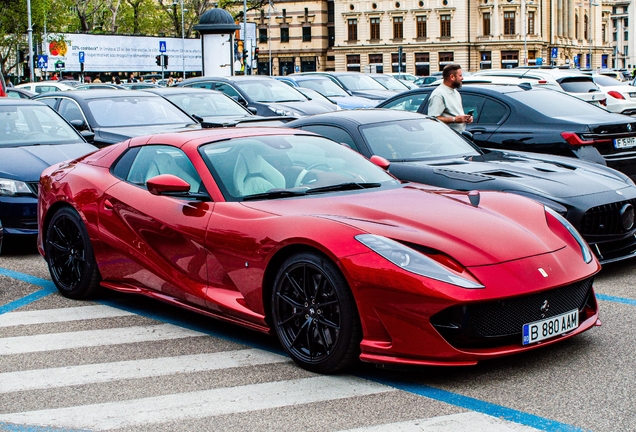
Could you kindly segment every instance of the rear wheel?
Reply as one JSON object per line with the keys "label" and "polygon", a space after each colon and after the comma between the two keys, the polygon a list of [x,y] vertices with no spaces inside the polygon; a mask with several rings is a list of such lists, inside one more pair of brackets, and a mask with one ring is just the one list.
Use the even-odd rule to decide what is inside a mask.
{"label": "rear wheel", "polygon": [[308,370],[321,373],[333,373],[345,368],[358,358],[361,333],[358,312],[351,292],[346,281],[336,266],[328,259],[312,253],[302,253],[289,258],[283,264],[276,278],[272,295],[272,315],[275,330],[285,350],[296,363]]}
{"label": "rear wheel", "polygon": [[52,218],[48,227],[44,245],[46,258],[52,279],[61,294],[69,298],[80,299],[89,297],[95,293],[99,286],[99,274],[87,230],[79,214],[73,209],[66,207],[57,211]]}

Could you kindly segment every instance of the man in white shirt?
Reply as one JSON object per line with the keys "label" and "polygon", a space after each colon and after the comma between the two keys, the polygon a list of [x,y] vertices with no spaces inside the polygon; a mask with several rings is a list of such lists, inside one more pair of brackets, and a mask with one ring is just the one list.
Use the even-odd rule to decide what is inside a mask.
{"label": "man in white shirt", "polygon": [[428,105],[428,115],[436,117],[441,121],[459,132],[465,131],[466,124],[473,122],[473,116],[469,114],[464,114],[461,96],[458,90],[462,85],[463,78],[461,66],[457,64],[447,64],[443,70],[443,83],[438,86],[431,94]]}

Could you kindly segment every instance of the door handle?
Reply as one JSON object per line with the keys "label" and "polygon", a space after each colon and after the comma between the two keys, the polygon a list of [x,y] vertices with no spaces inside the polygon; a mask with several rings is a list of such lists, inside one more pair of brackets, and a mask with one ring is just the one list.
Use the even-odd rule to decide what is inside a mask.
{"label": "door handle", "polygon": [[104,202],[104,208],[107,210],[112,210],[114,209],[114,205],[112,203],[109,199],[105,199]]}
{"label": "door handle", "polygon": [[486,132],[486,128],[478,127],[473,127],[469,129],[470,132],[474,134],[477,133],[484,133]]}

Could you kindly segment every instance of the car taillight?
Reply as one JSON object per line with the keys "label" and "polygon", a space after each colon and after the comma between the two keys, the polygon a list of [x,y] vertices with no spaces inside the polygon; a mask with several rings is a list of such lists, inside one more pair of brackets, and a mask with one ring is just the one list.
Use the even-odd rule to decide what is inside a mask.
{"label": "car taillight", "polygon": [[548,83],[547,80],[538,80],[538,84],[546,84]]}
{"label": "car taillight", "polygon": [[620,93],[616,91],[609,91],[606,93],[614,98],[619,99],[625,100],[623,99],[625,99],[623,95]]}
{"label": "car taillight", "polygon": [[585,145],[594,145],[601,144],[610,143],[613,141],[610,139],[596,139],[586,140],[582,139],[579,135],[573,132],[562,132],[561,135],[570,145],[582,146]]}

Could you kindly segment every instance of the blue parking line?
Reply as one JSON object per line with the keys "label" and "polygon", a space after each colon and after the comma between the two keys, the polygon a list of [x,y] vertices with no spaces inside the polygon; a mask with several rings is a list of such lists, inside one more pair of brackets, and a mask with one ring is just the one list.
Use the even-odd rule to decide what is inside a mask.
{"label": "blue parking line", "polygon": [[28,426],[12,424],[10,423],[0,422],[0,431],[15,432],[90,432],[84,429],[80,430],[70,429],[49,427],[33,426]]}
{"label": "blue parking line", "polygon": [[42,287],[40,290],[21,298],[1,306],[0,307],[0,314],[7,313],[36,301],[57,291],[57,290],[53,282],[30,275],[14,271],[0,267],[0,275],[25,282],[34,285]]}
{"label": "blue parking line", "polygon": [[[538,429],[552,431],[577,432],[586,430],[578,427],[499,405],[422,384],[415,384],[374,376],[368,376],[357,375],[363,378],[414,394],[432,399],[472,411],[481,413]],[[189,322],[176,318],[168,318],[160,313],[137,307],[123,305],[117,301],[103,300],[98,303],[129,311],[141,316],[195,330],[220,339],[284,355],[282,348],[274,343],[258,342],[261,336],[255,333],[255,337],[231,337],[222,332],[212,330],[204,324]],[[5,276],[43,287],[39,291],[0,307],[0,314],[8,312],[52,293],[56,290],[52,282],[29,275],[6,269],[0,267],[0,275]],[[49,431],[56,431],[61,430],[52,428],[45,429],[37,427],[12,425],[0,422],[0,430],[32,432]],[[636,300],[632,299],[600,294],[595,294],[599,300],[636,306]]]}

